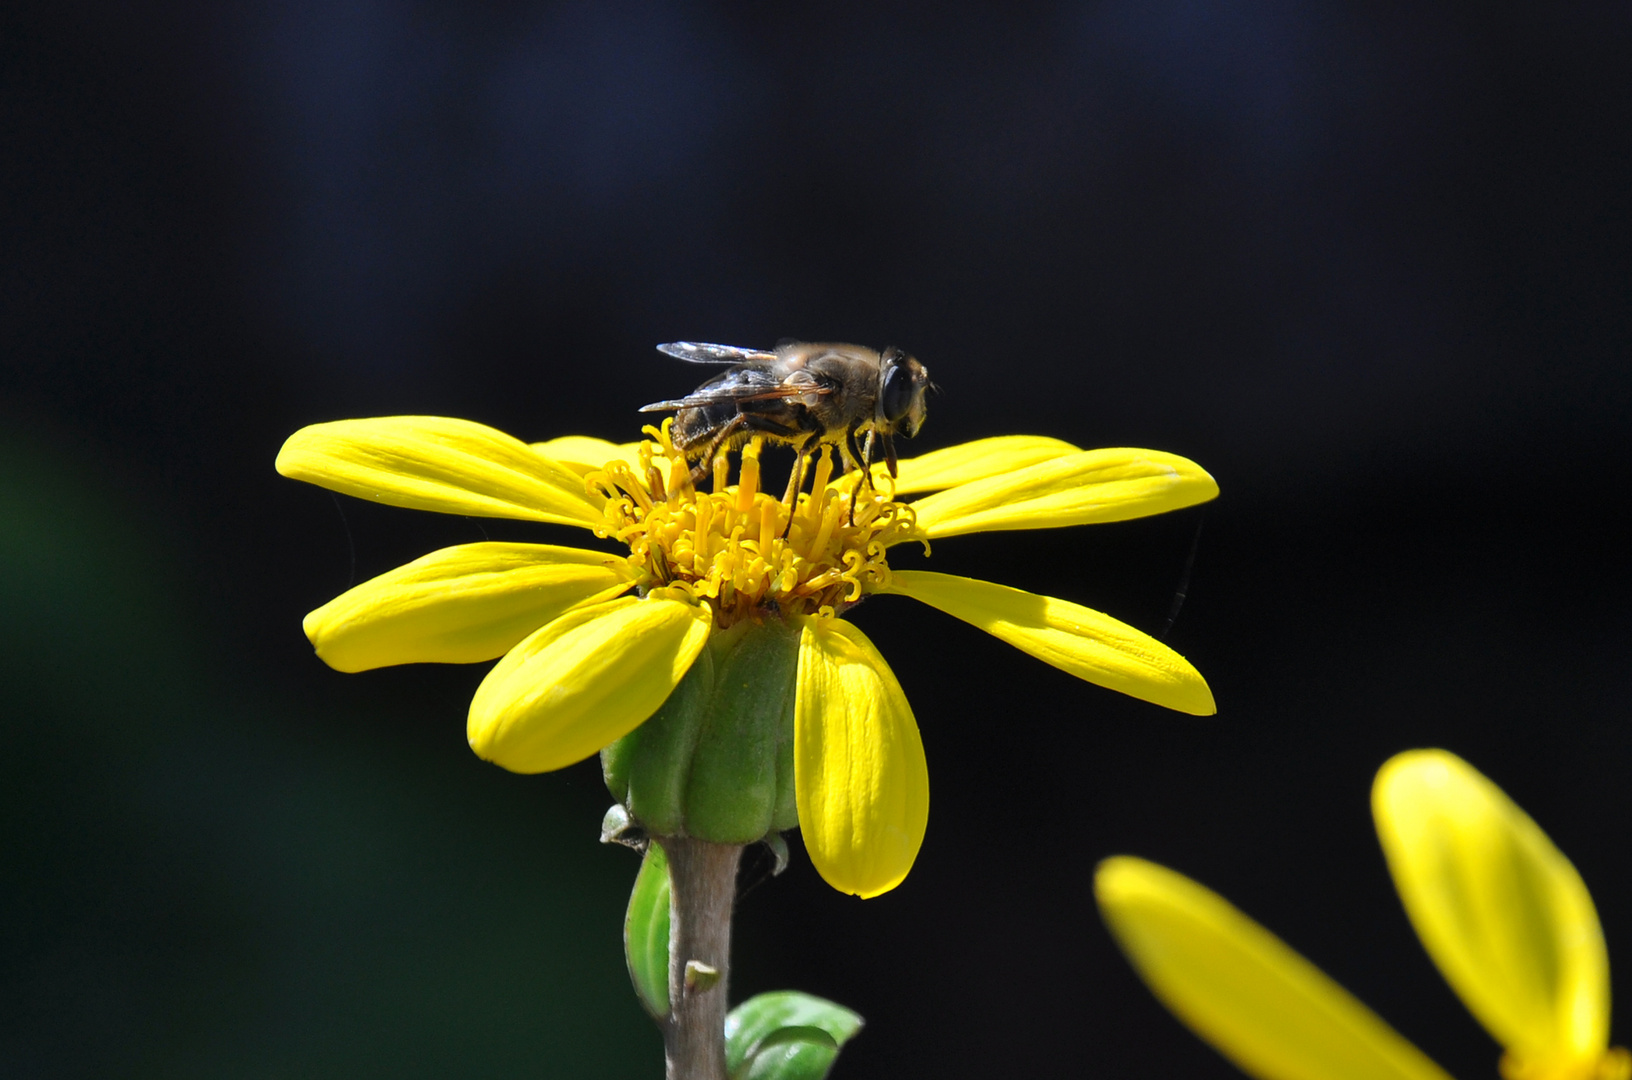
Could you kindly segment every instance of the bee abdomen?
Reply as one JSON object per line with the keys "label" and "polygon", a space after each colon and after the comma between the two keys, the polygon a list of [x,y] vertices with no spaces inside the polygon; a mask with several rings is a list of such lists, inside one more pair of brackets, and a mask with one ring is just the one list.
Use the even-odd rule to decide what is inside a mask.
{"label": "bee abdomen", "polygon": [[676,448],[685,452],[705,450],[715,433],[738,415],[735,403],[722,403],[680,410],[676,414],[670,429],[671,440]]}

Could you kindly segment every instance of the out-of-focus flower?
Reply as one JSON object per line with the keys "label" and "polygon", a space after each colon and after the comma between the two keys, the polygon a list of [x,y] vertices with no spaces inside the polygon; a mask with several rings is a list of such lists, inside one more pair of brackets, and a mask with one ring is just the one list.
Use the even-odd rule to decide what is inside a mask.
{"label": "out-of-focus flower", "polygon": [[[1373,791],[1374,817],[1396,886],[1429,955],[1470,1010],[1505,1049],[1499,1068],[1505,1080],[1626,1080],[1632,1073],[1632,1055],[1610,1046],[1608,958],[1593,903],[1577,871],[1531,819],[1491,782],[1458,757],[1438,749],[1396,755],[1379,772]],[[1449,1080],[1443,1070],[1314,966],[1219,896],[1180,874],[1137,858],[1117,857],[1100,864],[1095,891],[1104,918],[1136,969],[1170,1010],[1246,1072],[1263,1080],[1394,1078],[1398,1080]]]}

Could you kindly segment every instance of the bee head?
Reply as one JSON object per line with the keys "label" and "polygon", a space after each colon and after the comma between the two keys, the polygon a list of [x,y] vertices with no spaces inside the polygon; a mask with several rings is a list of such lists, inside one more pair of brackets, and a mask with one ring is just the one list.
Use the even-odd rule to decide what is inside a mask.
{"label": "bee head", "polygon": [[915,436],[926,416],[925,395],[930,385],[927,369],[914,358],[897,347],[892,346],[885,349],[881,357],[880,390],[878,401],[878,411],[891,430],[909,437]]}

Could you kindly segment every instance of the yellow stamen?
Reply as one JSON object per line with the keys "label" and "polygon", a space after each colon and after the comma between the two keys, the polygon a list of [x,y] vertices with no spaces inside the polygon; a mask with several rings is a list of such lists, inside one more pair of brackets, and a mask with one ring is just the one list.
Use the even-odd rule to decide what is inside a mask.
{"label": "yellow stamen", "polygon": [[683,500],[683,491],[690,491],[690,467],[683,455],[678,453],[669,457],[669,467],[668,486],[669,496],[668,503],[671,509],[675,509]]}
{"label": "yellow stamen", "polygon": [[780,520],[781,504],[777,502],[769,503],[761,502],[759,507],[760,511],[760,528],[757,536],[762,549],[768,552],[775,537],[780,536]]}
{"label": "yellow stamen", "polygon": [[[819,550],[825,548],[832,537],[837,515],[833,511],[833,505],[828,505],[823,508],[827,511],[821,515],[820,523],[812,549]],[[826,498],[827,492],[819,484],[815,491],[821,493],[824,503],[829,502]],[[822,479],[821,475],[822,469],[818,466],[818,480]],[[811,499],[813,503],[818,496],[813,495]],[[823,465],[827,464],[824,457]],[[832,502],[838,502],[835,498]]]}
{"label": "yellow stamen", "polygon": [[830,452],[824,447],[814,466],[811,493],[798,493],[790,507],[761,490],[760,439],[743,448],[740,481],[731,487],[729,460],[722,454],[713,463],[714,492],[696,492],[690,481],[690,462],[673,446],[666,423],[640,451],[640,469],[615,461],[585,479],[607,497],[605,533],[629,544],[631,561],[643,569],[646,588],[675,584],[710,604],[721,627],[772,606],[783,612],[832,615],[890,579],[883,552],[910,534],[913,518],[910,508],[870,489],[857,499],[853,485],[828,486],[834,470]]}
{"label": "yellow stamen", "polygon": [[709,555],[710,537],[709,526],[711,522],[714,500],[710,498],[699,498],[694,505],[694,538],[693,568],[700,576],[707,573],[707,563]]}
{"label": "yellow stamen", "polygon": [[830,448],[824,444],[821,449],[812,486],[813,493],[826,488],[831,477],[832,467]]}
{"label": "yellow stamen", "polygon": [[757,437],[741,452],[741,477],[737,491],[736,511],[740,514],[747,514],[754,505],[754,498],[759,489],[760,469],[759,457],[763,440]]}

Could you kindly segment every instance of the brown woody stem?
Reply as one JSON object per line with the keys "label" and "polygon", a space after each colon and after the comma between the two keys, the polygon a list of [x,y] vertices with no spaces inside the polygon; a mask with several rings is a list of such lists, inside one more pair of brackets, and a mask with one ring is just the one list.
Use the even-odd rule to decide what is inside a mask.
{"label": "brown woody stem", "polygon": [[671,889],[670,958],[669,969],[670,1013],[664,1028],[668,1080],[726,1080],[724,1025],[727,1009],[731,923],[741,846],[711,843],[689,838],[660,838],[668,858]]}

